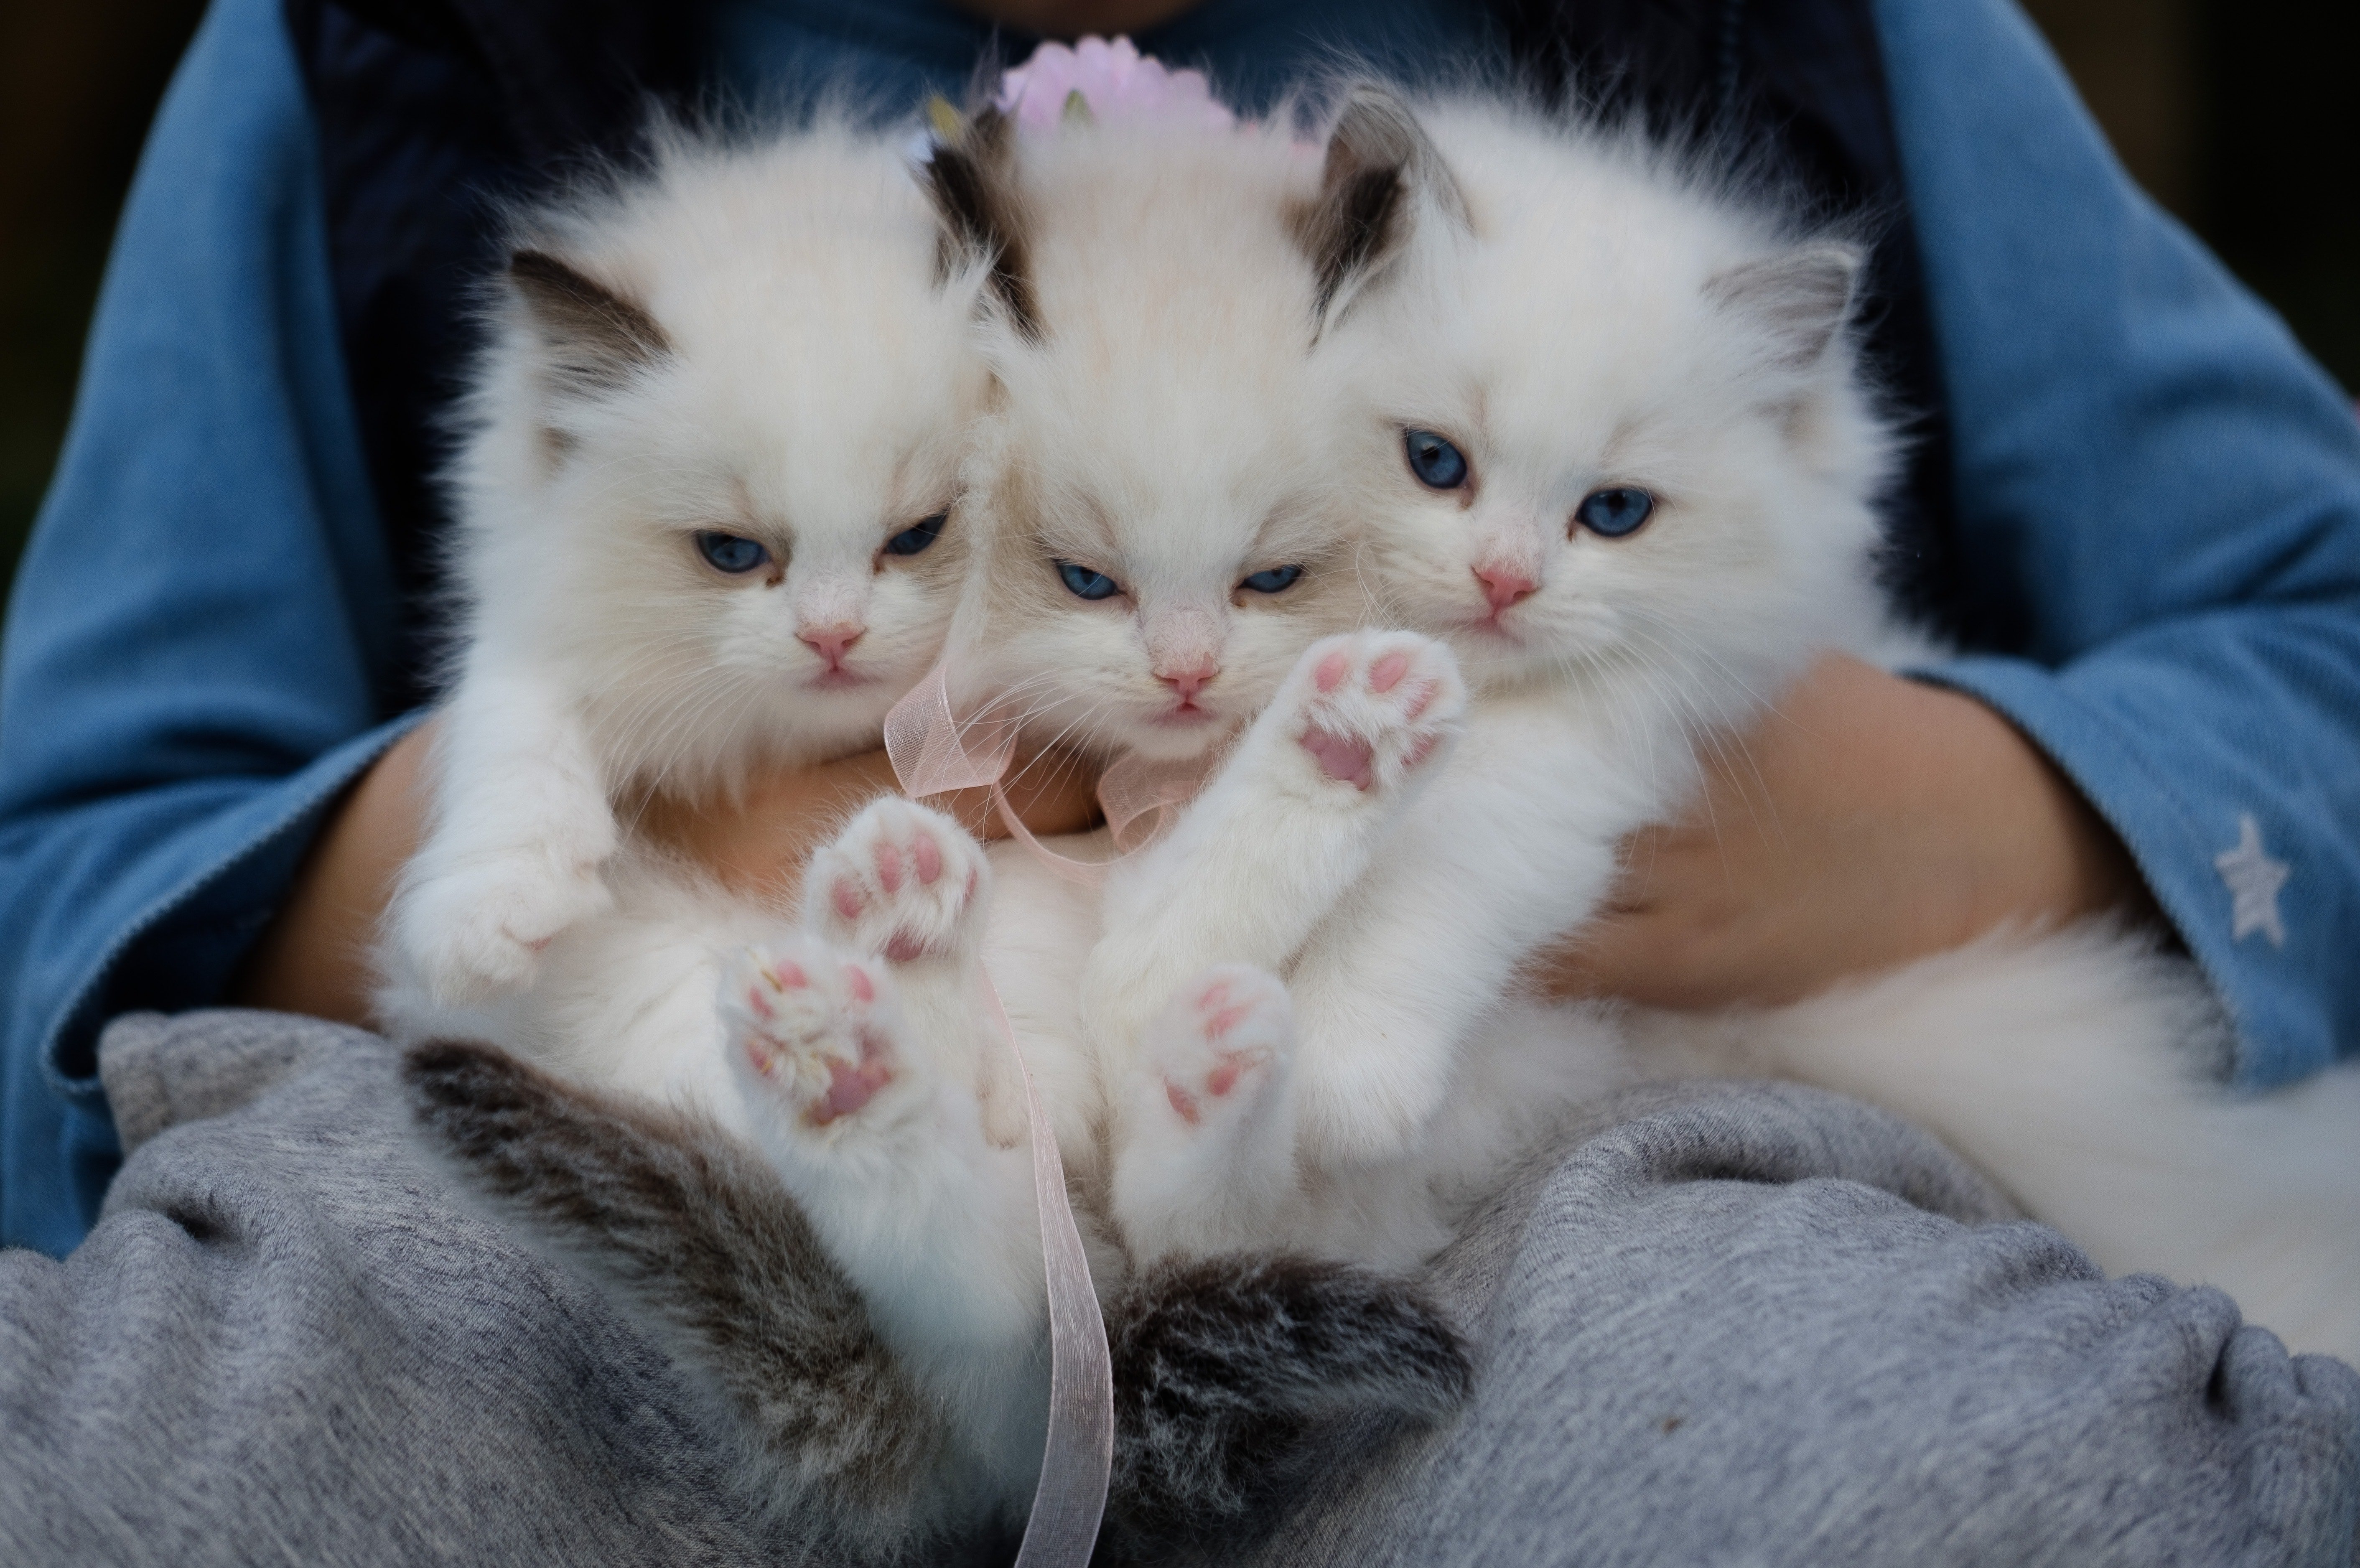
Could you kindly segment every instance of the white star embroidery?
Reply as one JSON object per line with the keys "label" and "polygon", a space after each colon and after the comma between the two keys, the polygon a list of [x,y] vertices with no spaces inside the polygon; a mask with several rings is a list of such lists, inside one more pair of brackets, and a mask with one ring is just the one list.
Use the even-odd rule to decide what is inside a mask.
{"label": "white star embroidery", "polygon": [[2233,942],[2239,942],[2259,930],[2275,947],[2283,947],[2287,937],[2278,907],[2278,894],[2291,875],[2289,864],[2266,855],[2256,819],[2250,814],[2240,815],[2240,841],[2236,846],[2215,856],[2214,866],[2233,896]]}

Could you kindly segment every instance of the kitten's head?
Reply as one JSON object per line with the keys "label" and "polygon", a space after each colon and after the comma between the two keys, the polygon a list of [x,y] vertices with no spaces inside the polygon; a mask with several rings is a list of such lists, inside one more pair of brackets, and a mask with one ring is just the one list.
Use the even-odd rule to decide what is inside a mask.
{"label": "kitten's head", "polygon": [[1846,332],[1861,257],[1848,243],[1797,236],[1733,201],[1642,137],[1556,124],[1496,103],[1445,103],[1418,116],[1382,91],[1361,91],[1345,111],[1369,123],[1357,136],[1415,139],[1429,149],[1413,169],[1447,191],[1414,207],[1419,226],[1398,267],[1364,291],[1334,333],[1337,395],[1355,452],[1350,469],[1388,617],[1448,639],[1477,681],[1633,679],[1695,721],[1723,722],[1774,691],[1818,647],[1854,633],[1874,613],[1865,561],[1890,443],[1861,392]]}
{"label": "kitten's head", "polygon": [[650,176],[533,221],[505,274],[497,341],[472,408],[479,423],[460,475],[466,523],[462,566],[476,643],[556,670],[577,694],[617,777],[726,783],[759,759],[808,758],[871,743],[886,710],[935,659],[959,593],[967,546],[953,521],[960,461],[989,386],[969,327],[984,268],[945,234],[916,175],[890,140],[824,123],[755,147],[727,147],[666,137]]}
{"label": "kitten's head", "polygon": [[1315,347],[1330,295],[1367,269],[1366,247],[1323,202],[1319,149],[1296,146],[1282,129],[1073,122],[1040,136],[987,114],[934,163],[1001,264],[986,319],[986,352],[1006,397],[978,449],[967,494],[989,556],[953,644],[962,707],[999,693],[1039,738],[1169,759],[1199,754],[1264,704],[1305,646],[1365,615],[1352,517],[1337,486],[1331,423],[1316,397]]}

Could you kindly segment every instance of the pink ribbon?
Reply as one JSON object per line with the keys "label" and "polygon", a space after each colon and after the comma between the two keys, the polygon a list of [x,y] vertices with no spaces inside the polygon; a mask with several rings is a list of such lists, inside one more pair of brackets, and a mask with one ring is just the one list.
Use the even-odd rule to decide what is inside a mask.
{"label": "pink ribbon", "polygon": [[[1109,1488],[1114,1432],[1109,1349],[1053,1130],[1017,1038],[988,971],[981,975],[982,996],[1022,1075],[1046,1281],[1052,1359],[1049,1415],[1041,1472],[1016,1568],[1087,1568]],[[884,726],[886,747],[904,792],[913,798],[986,786],[1012,833],[1060,874],[1088,882],[1101,874],[1098,866],[1055,855],[1038,843],[1011,811],[1000,783],[1015,753],[1016,724],[987,717],[962,726],[951,710],[945,670],[939,665],[890,712]]]}
{"label": "pink ribbon", "polygon": [[[1012,811],[1002,782],[1013,760],[1018,726],[1013,718],[989,709],[962,722],[954,713],[948,694],[946,668],[939,664],[890,711],[884,724],[884,745],[904,793],[914,799],[961,789],[989,788],[999,814],[1013,837],[1046,866],[1070,880],[1091,885],[1101,877],[1108,861],[1081,861],[1050,850],[1036,838]],[[1175,813],[1198,792],[1218,758],[1218,751],[1183,761],[1159,762],[1127,755],[1106,768],[1096,789],[1115,846],[1124,854],[1136,850],[1171,822]]]}

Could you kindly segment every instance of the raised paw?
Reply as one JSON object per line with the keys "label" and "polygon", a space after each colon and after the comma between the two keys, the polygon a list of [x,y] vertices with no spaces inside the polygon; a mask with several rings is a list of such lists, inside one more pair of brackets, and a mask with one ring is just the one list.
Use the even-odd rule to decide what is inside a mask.
{"label": "raised paw", "polygon": [[394,932],[403,961],[441,1004],[464,1006],[526,985],[533,978],[541,952],[560,931],[609,909],[613,898],[596,862],[562,863],[546,855],[520,852],[472,858],[456,866],[438,866],[426,860],[398,897],[393,913]]}
{"label": "raised paw", "polygon": [[1157,1080],[1169,1111],[1188,1127],[1201,1127],[1243,1116],[1262,1101],[1271,1082],[1284,1068],[1293,1039],[1291,999],[1284,984],[1267,972],[1248,965],[1227,964],[1215,967],[1184,988],[1145,1032],[1145,1065]]}
{"label": "raised paw", "polygon": [[945,815],[896,797],[885,797],[864,808],[835,842],[815,853],[806,874],[806,920],[814,928],[867,953],[901,962],[956,953],[975,941],[989,874],[983,854],[971,836]]}
{"label": "raised paw", "polygon": [[896,1105],[909,1099],[915,1077],[889,976],[878,964],[817,941],[795,937],[763,949],[744,951],[724,968],[719,1007],[733,1064],[754,1079],[794,1127],[812,1131],[828,1130],[852,1121],[890,1118]]}
{"label": "raised paw", "polygon": [[1466,689],[1450,649],[1436,639],[1404,632],[1357,632],[1324,639],[1305,652],[1280,701],[1292,706],[1291,732],[1318,779],[1370,794],[1393,789],[1414,772],[1454,734],[1467,703]]}

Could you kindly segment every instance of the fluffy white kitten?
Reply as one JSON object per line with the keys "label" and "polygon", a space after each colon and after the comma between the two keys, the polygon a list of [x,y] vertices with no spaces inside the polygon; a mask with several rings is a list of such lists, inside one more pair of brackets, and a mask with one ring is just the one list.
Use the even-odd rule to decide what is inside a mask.
{"label": "fluffy white kitten", "polygon": [[471,430],[455,474],[460,656],[439,721],[429,831],[395,898],[385,942],[383,1008],[399,1034],[488,1037],[595,1081],[661,1090],[680,1072],[715,1080],[714,946],[777,928],[777,913],[724,895],[633,843],[625,822],[650,791],[729,792],[759,771],[875,746],[885,711],[935,659],[958,594],[967,545],[949,519],[967,440],[989,387],[968,326],[986,272],[983,257],[944,226],[896,137],[824,120],[754,145],[717,145],[664,133],[649,172],[525,221],[497,304],[495,334],[467,409]]}
{"label": "fluffy white kitten", "polygon": [[[1432,188],[1401,270],[1373,287],[1346,332],[1366,357],[1338,356],[1364,406],[1365,475],[1384,475],[1382,448],[1404,442],[1386,487],[1364,492],[1374,568],[1404,623],[1448,638],[1480,692],[1459,758],[1404,823],[1361,893],[1376,918],[1333,924],[1293,968],[1304,1146],[1313,1158],[1364,1158],[1430,1115],[1450,1088],[1451,1051],[1510,967],[1602,892],[1608,845],[1630,826],[1675,815],[1693,789],[1698,753],[1759,713],[1815,653],[1835,648],[1874,659],[1906,641],[1881,626],[1865,561],[1887,440],[1862,397],[1842,332],[1855,262],[1847,245],[1788,238],[1636,140],[1546,125],[1494,103],[1432,105]],[[1649,1072],[1779,1073],[1876,1100],[1934,1130],[2111,1269],[2148,1269],[2230,1289],[2250,1314],[2305,1348],[2360,1352],[2360,1072],[2346,1067],[2265,1096],[2227,1091],[2228,1025],[2193,965],[2100,923],[2049,936],[2003,934],[1800,1007],[1711,1021],[1639,1017],[1636,1065]]]}

